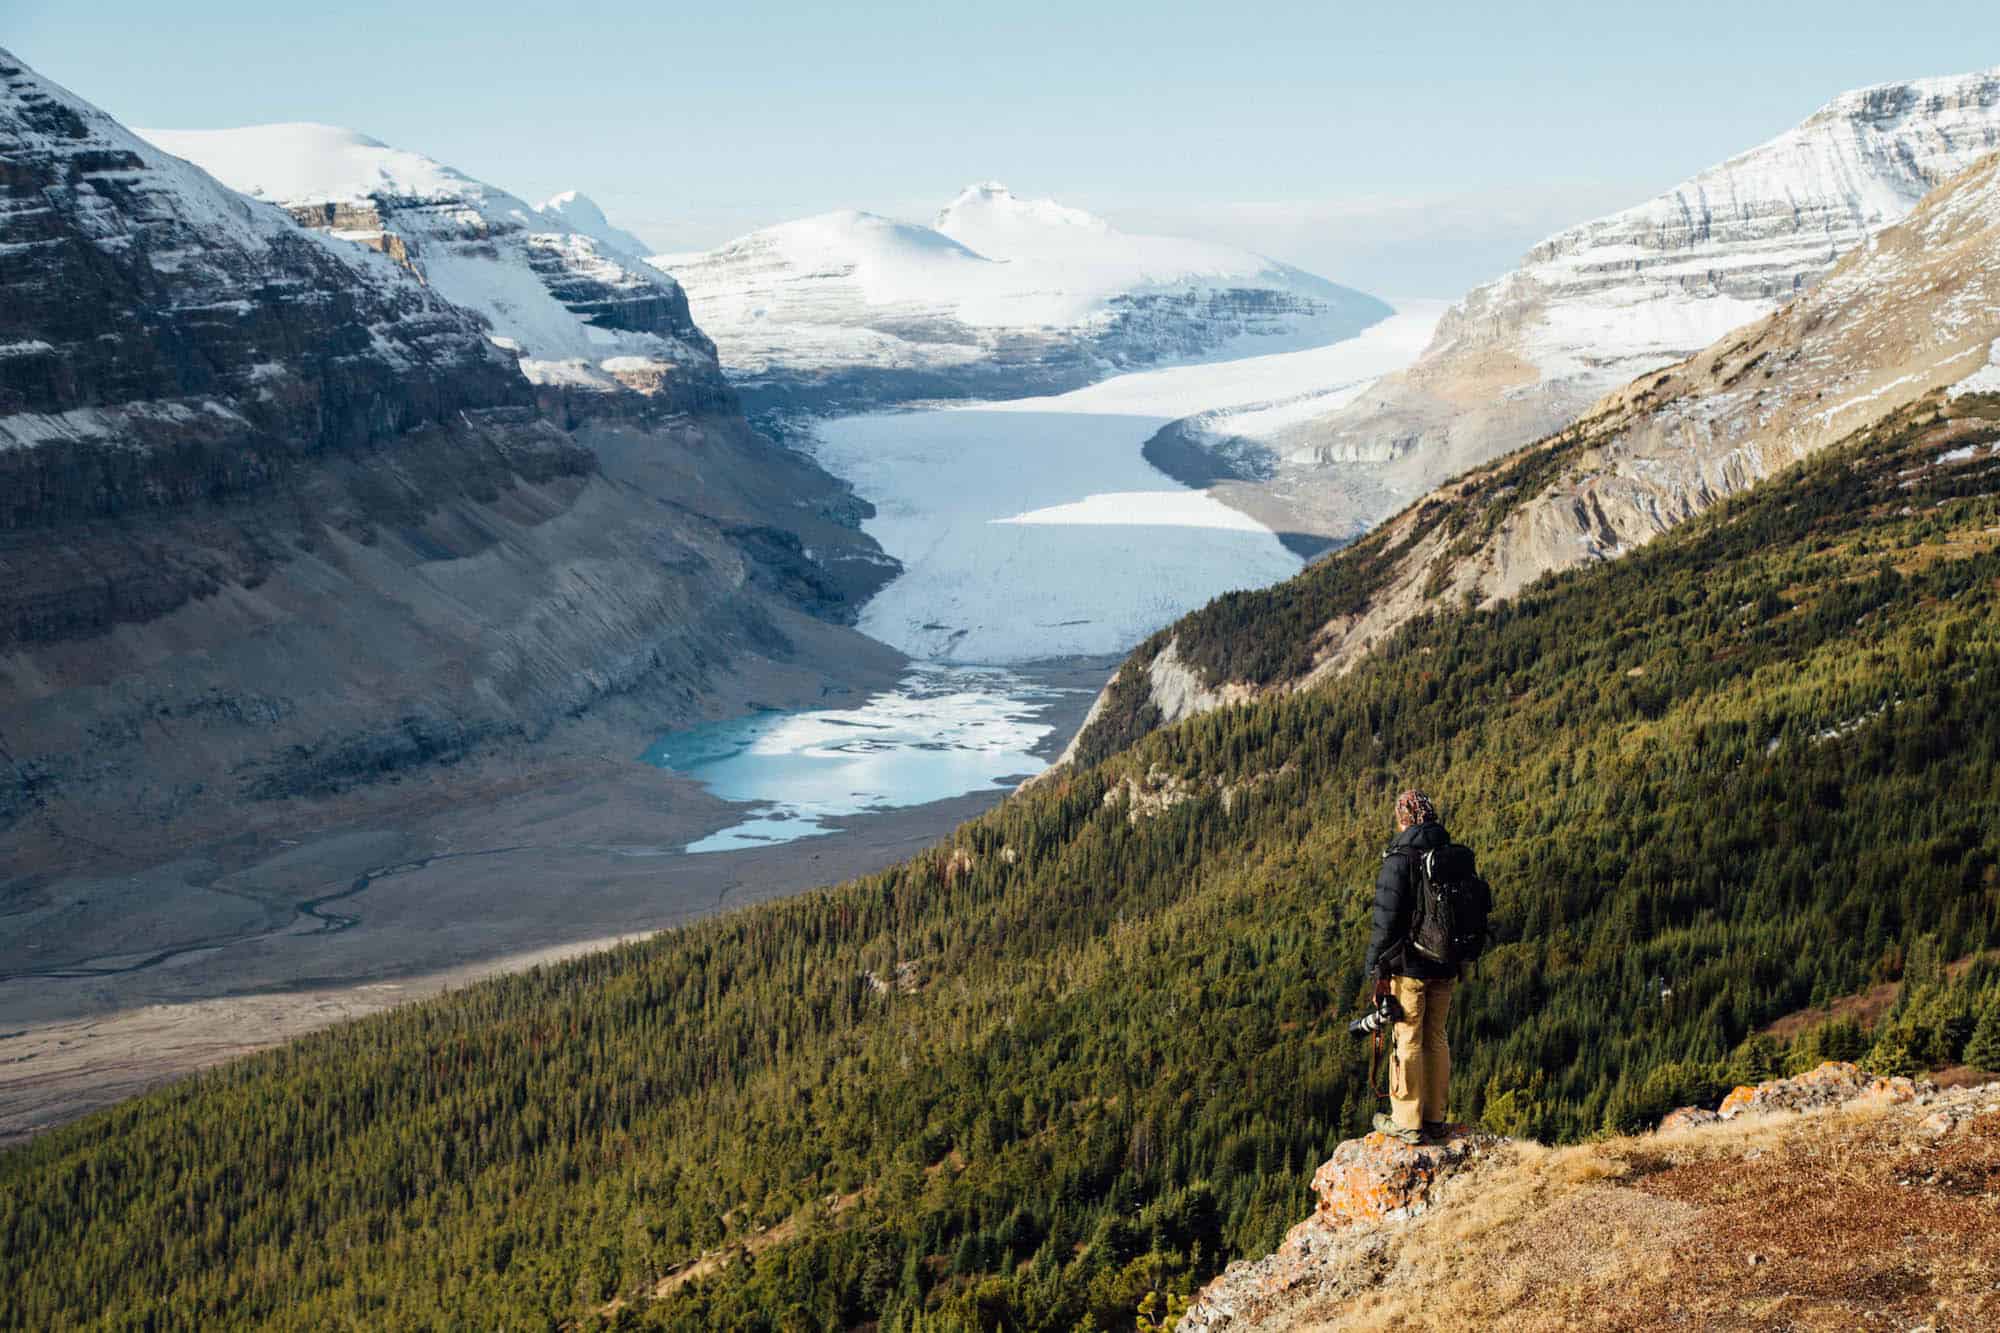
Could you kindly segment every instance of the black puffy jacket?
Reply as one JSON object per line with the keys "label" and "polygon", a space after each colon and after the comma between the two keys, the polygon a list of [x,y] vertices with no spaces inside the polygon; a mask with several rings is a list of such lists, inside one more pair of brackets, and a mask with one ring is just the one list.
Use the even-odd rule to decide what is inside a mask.
{"label": "black puffy jacket", "polygon": [[1429,979],[1456,977],[1457,969],[1424,958],[1402,947],[1407,940],[1420,889],[1416,863],[1420,853],[1449,843],[1450,838],[1442,823],[1432,821],[1400,831],[1385,853],[1376,886],[1371,937],[1366,959],[1365,976],[1372,979],[1381,960],[1387,955],[1393,974]]}

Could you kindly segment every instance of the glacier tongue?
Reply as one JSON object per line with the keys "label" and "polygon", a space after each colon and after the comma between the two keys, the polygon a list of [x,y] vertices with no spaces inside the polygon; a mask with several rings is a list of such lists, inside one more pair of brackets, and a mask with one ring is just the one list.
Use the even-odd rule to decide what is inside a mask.
{"label": "glacier tongue", "polygon": [[1182,488],[1147,463],[1142,452],[1149,438],[1174,419],[1207,411],[1279,411],[1343,383],[1363,382],[1413,357],[1435,317],[1435,310],[1399,315],[1346,342],[1300,352],[1158,369],[1119,376],[1058,396],[913,412],[853,415],[818,424],[817,457],[877,505],[865,529],[906,567],[863,611],[862,630],[918,658],[981,663],[1017,663],[1062,656],[1122,652],[1158,628],[1225,591],[1268,584],[1295,573],[1301,561],[1265,524],[1205,492]]}

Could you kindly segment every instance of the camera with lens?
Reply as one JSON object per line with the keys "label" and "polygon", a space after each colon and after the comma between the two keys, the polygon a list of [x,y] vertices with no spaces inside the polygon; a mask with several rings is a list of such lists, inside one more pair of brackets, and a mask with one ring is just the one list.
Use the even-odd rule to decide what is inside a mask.
{"label": "camera with lens", "polygon": [[1376,1033],[1402,1020],[1403,1014],[1401,1006],[1392,994],[1384,993],[1377,997],[1373,1006],[1368,1012],[1348,1025],[1350,1035],[1363,1036]]}

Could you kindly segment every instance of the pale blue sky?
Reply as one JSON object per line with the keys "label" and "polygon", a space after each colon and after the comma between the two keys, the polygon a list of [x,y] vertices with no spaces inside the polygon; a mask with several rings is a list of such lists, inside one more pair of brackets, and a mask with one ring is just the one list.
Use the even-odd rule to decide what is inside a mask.
{"label": "pale blue sky", "polygon": [[132,125],[198,129],[288,119],[339,123],[429,155],[531,199],[578,187],[663,250],[708,246],[760,225],[840,206],[924,219],[968,181],[993,178],[1103,213],[1123,226],[1229,239],[1386,296],[1449,295],[1500,271],[1546,232],[1637,200],[1783,129],[1849,86],[2000,64],[2000,15],[1992,0],[1931,0],[1901,13],[1874,0],[1694,0],[1669,6],[1607,3],[1174,3],[1169,0],[1032,0],[972,6],[819,3],[446,0],[283,5],[264,0],[0,0],[0,45]]}

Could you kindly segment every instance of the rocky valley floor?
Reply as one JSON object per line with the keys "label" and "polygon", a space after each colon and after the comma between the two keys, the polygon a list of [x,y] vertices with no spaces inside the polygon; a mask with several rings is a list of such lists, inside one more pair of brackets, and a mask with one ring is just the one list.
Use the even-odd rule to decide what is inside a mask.
{"label": "rocky valley floor", "polygon": [[[828,837],[693,856],[681,848],[743,818],[744,806],[715,798],[689,778],[634,762],[580,755],[502,758],[414,775],[385,788],[364,789],[230,836],[189,843],[164,860],[73,844],[87,871],[15,880],[0,892],[0,1145],[179,1075],[352,1017],[715,913],[849,879],[906,858],[1006,795],[998,786],[920,805],[840,818]],[[1037,755],[1051,759],[1075,731],[1104,667],[1088,662],[1031,669],[1054,689]],[[766,680],[766,699],[785,700],[785,681]]]}

